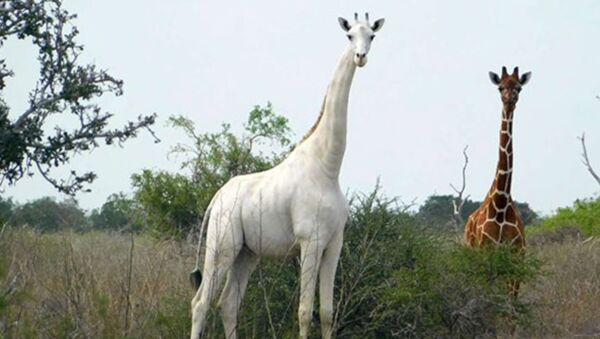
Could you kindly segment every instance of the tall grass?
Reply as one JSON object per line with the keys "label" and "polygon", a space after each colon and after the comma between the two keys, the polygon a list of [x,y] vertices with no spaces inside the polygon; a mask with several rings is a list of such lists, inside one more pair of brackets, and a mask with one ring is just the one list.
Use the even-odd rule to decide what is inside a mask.
{"label": "tall grass", "polygon": [[523,337],[552,337],[556,338],[593,337],[600,337],[600,238],[590,238],[581,242],[572,241],[535,247],[529,250],[544,262],[545,277],[537,282],[536,288],[525,290],[525,298],[535,303],[530,325],[519,333]]}
{"label": "tall grass", "polygon": [[[392,201],[368,195],[358,197],[354,202],[336,282],[336,330],[338,338],[443,337],[481,337],[510,335],[505,325],[514,316],[527,316],[528,322],[520,322],[516,332],[518,337],[558,337],[598,334],[600,321],[600,241],[541,246],[529,250],[544,263],[545,275],[521,286],[521,298],[515,301],[507,297],[505,280],[509,277],[535,278],[535,266],[523,266],[504,250],[485,252],[467,250],[455,243],[412,224],[413,220],[394,206]],[[79,234],[69,232],[42,234],[29,230],[5,230],[0,237],[0,337],[13,338],[179,338],[187,336],[190,325],[190,302],[194,292],[190,287],[187,276],[194,260],[193,246],[177,241],[167,240],[161,241],[141,235],[94,233]],[[297,336],[298,260],[291,259],[284,261],[263,261],[252,277],[239,320],[240,338],[293,338]],[[223,332],[218,312],[213,308],[208,321],[207,338],[223,338]],[[311,336],[319,338],[318,317],[314,317]]]}
{"label": "tall grass", "polygon": [[0,323],[4,336],[11,338],[118,338],[129,337],[133,338],[152,337],[177,338],[186,336],[189,326],[189,300],[191,293],[185,274],[192,264],[192,253],[178,243],[170,241],[156,241],[143,236],[136,236],[131,243],[131,237],[117,234],[95,233],[77,234],[68,232],[51,234],[39,234],[30,230],[6,231],[0,241],[1,274],[3,291],[16,291],[8,298],[4,298],[0,313]]}

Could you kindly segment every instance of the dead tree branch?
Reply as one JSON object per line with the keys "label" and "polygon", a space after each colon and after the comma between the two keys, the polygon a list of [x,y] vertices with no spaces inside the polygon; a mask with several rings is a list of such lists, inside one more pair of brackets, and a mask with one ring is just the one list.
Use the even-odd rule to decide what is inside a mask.
{"label": "dead tree branch", "polygon": [[600,185],[600,177],[597,175],[592,166],[589,159],[585,142],[585,133],[582,133],[581,137],[577,138],[581,141],[582,147],[582,155],[581,153],[582,158],[582,162],[599,185]]}
{"label": "dead tree branch", "polygon": [[463,197],[466,186],[466,172],[468,164],[469,159],[467,153],[468,145],[466,145],[463,150],[464,163],[462,169],[462,181],[460,189],[456,188],[453,184],[449,184],[456,194],[452,201],[453,203],[453,220],[455,225],[455,229],[458,230],[463,225],[464,221],[462,217],[462,212],[464,205],[465,201],[469,198],[469,195]]}

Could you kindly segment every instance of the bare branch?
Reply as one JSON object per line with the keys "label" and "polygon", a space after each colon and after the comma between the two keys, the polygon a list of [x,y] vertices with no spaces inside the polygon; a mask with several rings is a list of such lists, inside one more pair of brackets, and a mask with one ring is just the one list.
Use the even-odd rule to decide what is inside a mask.
{"label": "bare branch", "polygon": [[464,222],[462,216],[462,210],[465,202],[470,196],[463,197],[464,192],[466,187],[466,172],[468,164],[469,159],[467,153],[468,145],[466,145],[463,150],[464,163],[462,169],[462,181],[460,189],[456,188],[452,183],[450,186],[454,191],[456,193],[456,197],[453,198],[453,218],[455,225],[456,231],[462,226]]}
{"label": "bare branch", "polygon": [[597,175],[592,166],[589,159],[585,142],[585,133],[582,133],[581,137],[577,138],[581,141],[582,147],[582,155],[581,153],[582,158],[582,162],[587,168],[590,173],[599,185],[600,185],[600,177]]}

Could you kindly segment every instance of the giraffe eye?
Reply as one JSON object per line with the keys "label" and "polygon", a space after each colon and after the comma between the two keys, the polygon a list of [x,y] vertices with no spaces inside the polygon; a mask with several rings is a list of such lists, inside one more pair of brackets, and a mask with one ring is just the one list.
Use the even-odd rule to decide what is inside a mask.
{"label": "giraffe eye", "polygon": [[352,35],[348,34],[347,36],[348,40],[352,41]]}
{"label": "giraffe eye", "polygon": [[498,87],[498,89],[501,93],[504,89],[503,87]]}
{"label": "giraffe eye", "polygon": [[372,42],[375,37],[375,35],[371,35],[373,36],[370,36],[370,39]]}

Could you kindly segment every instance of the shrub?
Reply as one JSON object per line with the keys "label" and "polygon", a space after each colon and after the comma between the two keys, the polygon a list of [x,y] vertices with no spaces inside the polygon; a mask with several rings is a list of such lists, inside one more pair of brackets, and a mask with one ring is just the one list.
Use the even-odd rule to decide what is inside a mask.
{"label": "shrub", "polygon": [[[169,125],[179,130],[189,139],[187,144],[178,144],[172,148],[170,154],[183,156],[181,168],[189,170],[191,175],[174,174],[163,171],[156,172],[148,170],[132,176],[132,181],[134,188],[134,198],[142,210],[140,223],[146,225],[156,235],[173,235],[180,236],[190,231],[203,218],[206,208],[218,189],[234,176],[262,171],[270,168],[280,162],[289,150],[291,132],[286,118],[275,113],[269,102],[265,107],[255,106],[244,125],[244,131],[239,135],[232,133],[230,124],[223,124],[221,130],[215,133],[200,133],[191,120],[179,115],[169,118]],[[275,151],[268,153],[263,149],[270,145]]]}
{"label": "shrub", "polygon": [[572,207],[559,208],[554,215],[544,220],[534,227],[529,228],[529,234],[533,234],[556,230],[561,228],[574,227],[578,228],[586,237],[595,236],[600,236],[600,198],[576,200]]}
{"label": "shrub", "polygon": [[471,249],[458,245],[449,245],[434,241],[428,244],[413,267],[404,267],[396,272],[394,284],[387,289],[381,306],[384,310],[380,315],[379,321],[387,324],[386,330],[394,336],[407,337],[477,337],[495,334],[512,319],[523,320],[529,309],[523,301],[510,295],[509,282],[515,280],[522,282],[529,282],[538,275],[540,262],[528,256],[523,257],[513,252],[511,248],[505,247],[477,249]]}
{"label": "shrub", "polygon": [[[519,299],[511,299],[507,293],[507,279],[514,278],[527,282],[535,277],[538,263],[529,257],[516,257],[507,249],[469,250],[418,224],[418,219],[394,200],[382,196],[376,188],[371,194],[354,194],[336,281],[335,314],[336,336],[343,338],[433,337],[471,337],[494,333],[507,318],[528,313],[527,305]],[[0,258],[13,258],[7,262],[0,261],[0,295],[15,280],[14,290],[27,292],[26,297],[0,298],[0,337],[38,337],[36,330],[53,337],[185,337],[190,325],[190,301],[194,293],[186,278],[195,258],[193,247],[172,239],[160,241],[141,235],[126,236],[116,233],[90,232],[79,234],[65,232],[42,234],[27,230],[9,229],[0,240]],[[292,338],[298,334],[297,314],[299,288],[298,259],[270,260],[264,259],[252,277],[241,309],[238,329],[241,338]],[[206,336],[212,338],[224,338],[223,330],[217,309],[212,307],[207,321]],[[311,335],[319,337],[318,305],[316,305]]]}

